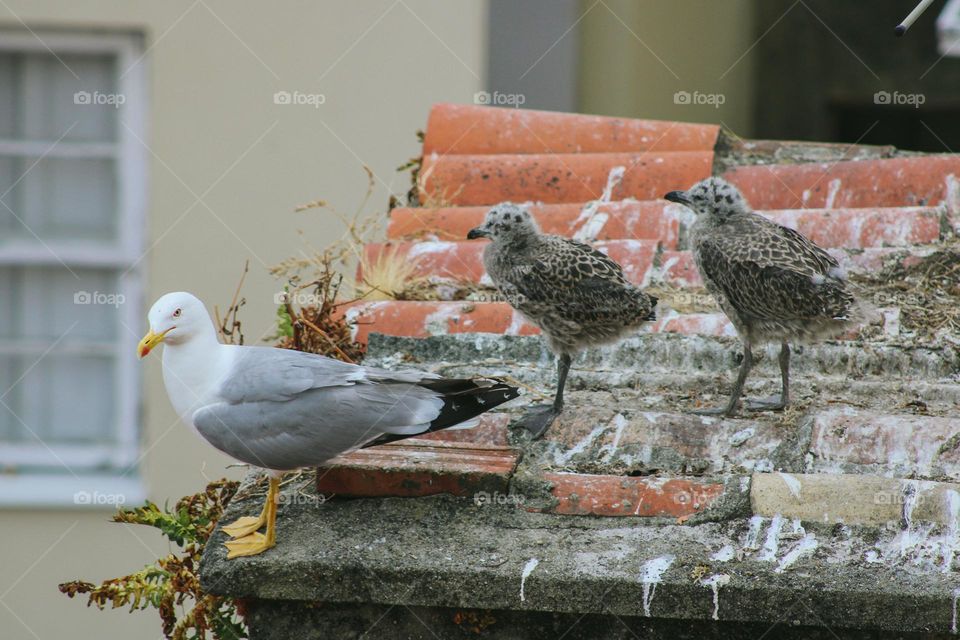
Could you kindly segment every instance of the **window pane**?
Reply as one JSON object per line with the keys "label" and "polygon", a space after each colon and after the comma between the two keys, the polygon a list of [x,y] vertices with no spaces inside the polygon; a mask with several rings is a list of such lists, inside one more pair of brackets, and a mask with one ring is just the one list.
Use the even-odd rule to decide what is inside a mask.
{"label": "window pane", "polygon": [[0,194],[7,193],[2,199],[6,207],[0,205],[0,227],[8,238],[33,240],[34,234],[42,239],[71,239],[111,241],[118,237],[115,162],[111,159],[62,158],[47,156],[37,162],[36,158],[28,157],[20,158],[0,157]]}
{"label": "window pane", "polygon": [[[130,342],[132,350],[139,336],[128,332],[118,321],[122,305],[127,303],[119,292],[117,273],[107,270],[73,268],[73,274],[62,267],[0,268],[0,342],[18,340],[43,343],[49,343],[60,338],[62,346],[80,342],[95,342],[102,343],[122,341]],[[129,335],[119,335],[119,330]]]}
{"label": "window pane", "polygon": [[[95,32],[65,35],[52,31],[41,36],[56,54],[30,41],[24,51],[0,51],[0,257],[0,450],[2,459],[23,471],[66,472],[49,460],[61,454],[67,463],[79,468],[116,462],[121,444],[131,442],[134,424],[126,424],[137,401],[120,393],[128,381],[122,379],[144,327],[130,317],[120,285],[131,286],[115,263],[125,214],[120,197],[127,164],[121,122],[128,112],[128,96],[120,95],[123,53],[130,45],[114,33],[102,41]],[[112,48],[104,53],[73,53],[61,50],[87,44]],[[101,267],[80,267],[91,262],[100,247],[110,250]],[[57,453],[47,455],[43,442]]]}
{"label": "window pane", "polygon": [[20,120],[20,100],[16,97],[21,95],[19,70],[17,62],[18,56],[8,53],[0,53],[0,138],[13,139],[17,137],[18,129],[17,124]]}
{"label": "window pane", "polygon": [[7,379],[12,378],[0,391],[0,395],[7,406],[0,405],[0,433],[6,442],[21,444],[35,444],[38,437],[49,445],[60,444],[108,444],[116,430],[115,424],[114,395],[115,370],[112,358],[105,356],[62,356],[53,351],[41,358],[41,354],[29,356],[0,355],[0,372],[7,371]]}
{"label": "window pane", "polygon": [[61,54],[59,60],[50,53],[22,53],[0,52],[0,136],[7,139],[56,141],[63,136],[65,141],[111,141],[116,139],[118,119],[117,99],[116,60],[113,55]]}

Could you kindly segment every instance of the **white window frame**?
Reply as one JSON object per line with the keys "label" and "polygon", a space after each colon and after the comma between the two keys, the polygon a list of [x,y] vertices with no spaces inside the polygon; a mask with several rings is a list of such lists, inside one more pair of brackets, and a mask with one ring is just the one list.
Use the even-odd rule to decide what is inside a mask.
{"label": "white window frame", "polygon": [[[52,141],[19,141],[0,138],[0,153],[5,155],[113,158],[117,178],[118,242],[44,240],[46,246],[30,240],[0,243],[0,266],[71,268],[103,268],[121,271],[118,286],[126,301],[118,309],[118,332],[115,342],[56,347],[62,353],[92,353],[113,355],[116,368],[114,446],[85,446],[32,442],[0,446],[0,466],[67,466],[62,473],[27,473],[10,476],[0,475],[0,506],[85,506],[73,496],[78,492],[108,495],[121,491],[127,504],[141,501],[145,494],[136,465],[139,459],[140,407],[141,380],[134,347],[136,339],[126,330],[139,328],[146,273],[142,258],[145,247],[148,157],[142,141],[147,139],[147,84],[142,36],[133,33],[109,32],[33,31],[0,29],[0,52],[72,54],[113,54],[117,60],[117,91],[126,98],[119,108],[116,138],[113,142],[72,142],[64,139],[51,149]],[[0,354],[41,354],[51,345],[12,340],[0,342]],[[94,498],[87,506],[114,509],[114,504],[96,503]]]}

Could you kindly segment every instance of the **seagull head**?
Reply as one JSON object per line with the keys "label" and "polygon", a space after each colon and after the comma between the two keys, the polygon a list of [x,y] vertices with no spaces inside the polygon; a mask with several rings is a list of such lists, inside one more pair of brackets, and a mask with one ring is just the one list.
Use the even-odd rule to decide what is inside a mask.
{"label": "seagull head", "polygon": [[496,205],[487,212],[483,223],[468,232],[467,239],[488,238],[494,241],[502,240],[507,242],[526,239],[539,234],[539,228],[533,218],[527,210],[515,203],[505,202]]}
{"label": "seagull head", "polygon": [[208,333],[213,329],[209,314],[201,301],[190,293],[182,292],[167,293],[155,302],[148,313],[149,331],[138,344],[138,355],[142,359],[155,347],[162,342],[172,345],[182,343],[195,336]]}
{"label": "seagull head", "polygon": [[711,177],[697,183],[687,191],[672,191],[663,196],[666,200],[684,205],[699,215],[704,214],[722,219],[736,213],[743,213],[751,211],[748,204],[736,187],[722,178],[716,177]]}

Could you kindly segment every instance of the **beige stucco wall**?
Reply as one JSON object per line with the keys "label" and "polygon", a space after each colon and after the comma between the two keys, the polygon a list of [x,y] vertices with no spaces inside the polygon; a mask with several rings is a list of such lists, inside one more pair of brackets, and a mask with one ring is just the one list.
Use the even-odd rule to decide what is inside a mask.
{"label": "beige stucco wall", "polygon": [[[395,193],[405,191],[408,180],[393,169],[419,150],[414,131],[424,126],[430,104],[439,101],[470,101],[482,79],[485,3],[412,0],[389,2],[243,3],[221,0],[159,2],[142,0],[7,0],[5,6],[33,28],[140,29],[147,34],[149,87],[149,144],[155,154],[150,166],[149,237],[147,304],[164,292],[186,288],[212,305],[227,306],[245,260],[251,261],[244,292],[248,302],[241,315],[249,344],[272,328],[276,285],[265,268],[299,249],[298,227],[319,247],[340,231],[328,214],[292,214],[293,206],[320,197],[351,213],[366,191],[365,162]],[[97,580],[140,568],[168,550],[153,530],[107,523],[110,511],[0,510],[0,637],[9,640],[40,638],[159,638],[156,613],[97,612],[57,594],[56,583],[76,577]],[[162,388],[159,357],[144,360],[144,474],[150,497],[160,503],[200,489],[208,478],[220,478],[228,461],[179,425]],[[280,90],[325,94],[323,107],[274,105],[273,93]],[[20,26],[6,8],[0,8],[0,27]],[[388,190],[380,183],[371,205],[384,208]],[[204,200],[178,222],[184,212],[214,184]]]}
{"label": "beige stucco wall", "polygon": [[[582,20],[580,82],[580,109],[586,112],[612,115],[723,124],[741,136],[750,136],[753,97],[752,68],[756,53],[750,50],[756,41],[753,0],[685,0],[678,2],[651,0],[607,0],[603,3],[583,0],[585,16]],[[673,97],[679,90],[692,94],[722,94],[723,104],[677,105]]]}

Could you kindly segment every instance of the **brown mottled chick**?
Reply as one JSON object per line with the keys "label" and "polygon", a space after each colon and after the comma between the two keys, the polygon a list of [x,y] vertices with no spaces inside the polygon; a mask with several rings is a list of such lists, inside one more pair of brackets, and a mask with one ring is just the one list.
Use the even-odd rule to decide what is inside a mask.
{"label": "brown mottled chick", "polygon": [[492,240],[483,253],[486,270],[504,298],[527,319],[541,329],[551,350],[558,355],[558,386],[552,406],[536,408],[520,421],[536,438],[543,434],[563,408],[563,390],[573,355],[585,347],[613,342],[654,318],[655,298],[646,294],[626,280],[620,265],[589,245],[558,236],[542,234],[530,214],[520,206],[510,203],[500,203],[487,212],[483,224],[469,232],[468,239],[487,238]]}
{"label": "brown mottled chick", "polygon": [[753,362],[752,346],[759,343],[776,342],[781,344],[779,360],[783,388],[779,396],[745,403],[750,410],[781,410],[789,403],[789,342],[811,342],[832,337],[844,332],[860,320],[859,308],[846,280],[846,274],[833,257],[801,234],[753,212],[737,188],[720,178],[712,177],[698,183],[688,190],[668,192],[664,199],[685,205],[698,215],[690,231],[690,242],[702,279],[736,329],[743,342],[744,355],[731,397],[724,407],[697,411],[702,414],[731,415],[735,413],[744,384]]}

